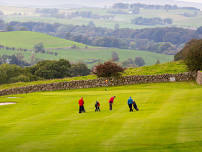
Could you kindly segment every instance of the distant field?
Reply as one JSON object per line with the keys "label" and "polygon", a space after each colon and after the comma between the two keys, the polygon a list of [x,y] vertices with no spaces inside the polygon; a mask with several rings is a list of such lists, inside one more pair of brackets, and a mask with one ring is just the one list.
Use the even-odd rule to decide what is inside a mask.
{"label": "distant field", "polygon": [[[112,52],[117,52],[119,56],[120,60],[119,62],[123,62],[129,58],[135,59],[135,57],[142,57],[145,61],[146,65],[150,65],[155,64],[158,59],[161,63],[171,61],[173,60],[173,55],[169,55],[154,53],[146,51],[134,50],[128,50],[112,48],[98,48],[90,46],[87,48],[85,48],[87,45],[55,37],[40,33],[35,32],[23,31],[18,31],[16,32],[0,32],[0,45],[11,47],[20,48],[33,49],[34,45],[41,42],[44,44],[45,49],[50,52],[55,52],[59,55],[56,56],[52,54],[44,53],[35,53],[35,57],[41,60],[51,60],[66,59],[72,62],[84,62],[90,67],[100,62],[111,60],[112,56]],[[10,50],[0,49],[0,55],[11,55],[16,54],[21,52],[24,55],[24,59],[29,62],[31,57],[32,53],[31,51],[24,51]],[[80,48],[72,49],[69,47],[75,45]],[[63,48],[61,49],[53,49],[55,48]]]}
{"label": "distant field", "polygon": [[33,16],[34,15],[35,9],[33,8],[20,7],[10,6],[0,6],[0,10],[6,15],[10,15],[19,14],[19,13],[23,15]]}
{"label": "distant field", "polygon": [[[137,29],[144,28],[161,27],[174,26],[186,28],[197,28],[201,26],[202,24],[202,12],[198,11],[196,16],[191,17],[187,17],[183,16],[184,13],[188,13],[192,14],[196,11],[182,9],[176,10],[168,10],[170,11],[162,10],[156,10],[142,9],[140,10],[140,14],[111,14],[112,9],[91,8],[84,8],[80,9],[71,9],[71,12],[78,11],[90,11],[98,15],[112,15],[115,17],[114,18],[110,20],[98,19],[94,19],[78,17],[69,19],[70,18],[63,18],[65,19],[60,18],[42,17],[37,16],[36,14],[20,16],[12,15],[3,18],[7,21],[19,21],[23,22],[30,21],[42,22],[53,23],[57,22],[58,23],[66,24],[83,25],[87,25],[90,21],[94,22],[96,26],[100,27],[113,28],[115,24],[119,24],[121,29],[122,28],[130,28]],[[151,18],[155,17],[166,18],[170,18],[174,21],[172,25],[159,25],[151,26],[137,25],[131,24],[131,19],[135,18],[138,17],[142,17]],[[124,10],[125,12],[129,12],[129,10]]]}
{"label": "distant field", "polygon": [[[167,74],[167,73],[171,74],[175,74],[179,73],[188,72],[187,67],[182,61],[177,61],[179,62],[172,62],[161,64],[151,66],[147,66],[135,68],[131,68],[124,70],[126,71],[122,73],[122,76],[137,75],[150,75],[163,74]],[[79,80],[84,80],[95,79],[98,77],[95,75],[90,75],[86,76],[76,77],[60,79],[46,80],[37,81],[29,82],[21,82],[9,84],[6,84],[0,85],[0,90],[5,89],[13,88],[18,87],[28,86],[32,85],[43,84],[51,83],[68,81]]]}
{"label": "distant field", "polygon": [[[112,48],[98,48],[90,46],[87,47],[89,48],[85,48],[87,45],[55,37],[40,33],[35,32],[23,31],[17,31],[15,32],[0,32],[0,45],[2,45],[10,47],[20,48],[33,49],[34,45],[41,42],[44,44],[45,49],[50,52],[55,52],[59,54],[57,56],[50,54],[46,53],[42,54],[43,53],[37,53],[36,52],[35,57],[41,60],[56,60],[61,59],[61,58],[70,60],[72,62],[85,62],[90,67],[99,62],[102,62],[107,60],[111,60],[112,56],[112,52],[117,52],[119,56],[121,62],[130,58],[134,59],[139,56],[143,58],[145,61],[146,65],[150,65],[154,64],[159,59],[161,63],[171,61],[173,60],[173,55],[169,55],[154,53],[146,51],[132,50],[128,50]],[[30,62],[30,58],[33,52],[29,51],[19,51],[15,50],[15,51],[10,50],[0,49],[0,55],[5,55],[3,54],[10,55],[15,54],[20,52],[24,55],[24,59]],[[72,46],[75,45],[80,48],[71,49],[70,47]],[[53,49],[55,48],[63,48],[61,49]],[[93,61],[96,60],[95,62]]]}
{"label": "distant field", "polygon": [[[155,64],[158,59],[161,63],[166,62],[172,61],[173,59],[173,55],[169,55],[154,53],[146,51],[131,50],[127,50],[111,48],[89,48],[87,49],[73,49],[55,50],[51,50],[52,52],[56,52],[59,54],[56,56],[54,55],[37,53],[36,52],[35,57],[40,59],[41,60],[49,59],[50,60],[57,60],[62,58],[65,59],[69,60],[72,62],[82,62],[86,63],[90,67],[91,67],[99,62],[108,61],[106,60],[111,60],[112,56],[112,52],[116,52],[119,54],[120,62],[121,62],[128,59],[129,58],[135,59],[135,57],[142,57],[145,61],[146,65],[150,65]],[[16,51],[0,50],[0,55],[6,54],[9,55],[19,53]],[[25,55],[25,60],[29,61],[31,56],[31,52],[21,52]],[[94,60],[98,60],[97,61],[93,63]]]}
{"label": "distant field", "polygon": [[[146,84],[125,86],[100,88],[69,90],[46,92],[42,92],[19,95],[0,97],[0,102],[15,102],[18,104],[10,105],[0,106],[0,151],[3,152],[96,152],[174,152],[198,152],[202,151],[202,93],[202,87],[192,82],[183,82],[179,83],[164,83]],[[129,112],[127,101],[130,95],[135,100],[140,110],[137,112]],[[81,96],[84,98],[86,113],[78,114],[78,101]],[[113,106],[113,110],[109,111],[108,99],[114,95],[116,96]],[[97,99],[101,104],[101,112],[94,113],[94,106]]]}
{"label": "distant field", "polygon": [[84,48],[86,45],[79,43],[63,39],[55,37],[40,33],[27,31],[15,31],[13,32],[0,32],[0,45],[8,46],[9,47],[22,48],[31,49],[33,48],[35,44],[42,42],[43,43],[45,48],[71,47],[71,46],[75,45],[79,47]]}

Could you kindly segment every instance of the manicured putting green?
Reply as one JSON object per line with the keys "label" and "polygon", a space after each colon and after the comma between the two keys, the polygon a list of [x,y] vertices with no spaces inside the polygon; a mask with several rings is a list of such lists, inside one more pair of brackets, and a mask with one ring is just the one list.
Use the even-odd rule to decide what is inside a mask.
{"label": "manicured putting green", "polygon": [[[198,86],[193,82],[187,82],[185,83],[165,83],[147,84],[128,86],[71,90],[61,91],[32,93],[23,95],[15,95],[16,98],[8,98],[8,96],[0,97],[0,102],[15,102],[18,104],[10,105],[0,106],[0,152],[70,152],[74,151],[81,152],[98,152],[96,151],[116,152],[120,151],[124,152],[151,151],[155,152],[159,151],[172,152],[197,152],[202,151],[202,86]],[[130,113],[127,104],[127,97],[132,96],[136,101],[141,111]],[[84,97],[86,113],[78,114],[78,99],[82,96]],[[117,97],[113,106],[113,111],[108,111],[108,104],[107,100],[115,94]],[[96,100],[99,100],[101,104],[101,112],[94,113],[94,105]]]}

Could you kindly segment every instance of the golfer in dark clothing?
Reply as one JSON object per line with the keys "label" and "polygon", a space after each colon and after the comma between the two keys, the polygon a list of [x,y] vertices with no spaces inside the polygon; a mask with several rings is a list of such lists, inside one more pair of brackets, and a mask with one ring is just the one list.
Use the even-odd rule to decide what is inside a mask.
{"label": "golfer in dark clothing", "polygon": [[109,103],[109,110],[112,110],[112,105],[114,100],[116,96],[114,96],[110,98]]}
{"label": "golfer in dark clothing", "polygon": [[81,98],[78,102],[79,106],[79,113],[85,112],[84,105],[84,101],[82,96]]}
{"label": "golfer in dark clothing", "polygon": [[95,107],[95,112],[100,111],[100,103],[97,101],[96,100]]}
{"label": "golfer in dark clothing", "polygon": [[133,106],[136,111],[140,111],[139,110],[135,101],[133,101]]}
{"label": "golfer in dark clothing", "polygon": [[131,113],[132,111],[133,113],[132,105],[133,107],[133,99],[130,97],[128,100],[128,105]]}

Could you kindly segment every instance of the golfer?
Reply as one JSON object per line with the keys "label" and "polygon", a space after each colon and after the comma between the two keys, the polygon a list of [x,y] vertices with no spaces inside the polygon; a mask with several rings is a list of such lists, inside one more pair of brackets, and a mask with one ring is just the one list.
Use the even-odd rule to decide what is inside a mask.
{"label": "golfer", "polygon": [[84,102],[83,97],[81,97],[78,102],[79,106],[79,113],[85,112],[84,106]]}
{"label": "golfer", "polygon": [[99,101],[96,101],[95,106],[95,112],[101,111],[100,110],[100,105]]}
{"label": "golfer", "polygon": [[116,96],[114,96],[110,98],[109,103],[109,110],[112,110],[112,105]]}
{"label": "golfer", "polygon": [[128,100],[128,105],[131,113],[132,111],[133,113],[133,107],[132,109],[133,105],[133,100],[130,96]]}

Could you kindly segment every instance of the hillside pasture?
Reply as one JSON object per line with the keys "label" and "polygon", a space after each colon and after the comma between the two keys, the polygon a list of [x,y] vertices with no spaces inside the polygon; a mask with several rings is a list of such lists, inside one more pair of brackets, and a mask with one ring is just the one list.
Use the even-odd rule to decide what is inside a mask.
{"label": "hillside pasture", "polygon": [[[202,150],[202,96],[202,87],[192,82],[184,83],[166,83],[148,84],[114,87],[86,89],[46,92],[41,92],[22,95],[9,96],[0,97],[0,102],[15,102],[18,104],[0,106],[0,151],[5,152],[13,152],[17,151],[26,152],[67,152],[74,152],[78,151],[87,152],[93,151],[130,152],[135,151],[139,152],[148,151],[154,152],[158,151],[177,152],[197,152]],[[127,104],[127,100],[130,95],[134,98],[140,110],[137,112],[130,112]],[[82,96],[84,97],[86,113],[78,114],[78,99]],[[113,110],[109,111],[108,99],[113,95],[117,96],[113,105]],[[96,100],[99,100],[101,104],[101,112],[94,113],[94,105]]]}
{"label": "hillside pasture", "polygon": [[74,45],[81,48],[84,48],[86,45],[79,43],[63,39],[47,35],[47,34],[40,33],[36,32],[24,31],[13,31],[11,32],[0,32],[0,45],[3,45],[7,47],[11,47],[27,49],[33,49],[34,45],[39,43],[43,43],[45,48],[60,48],[71,47]]}
{"label": "hillside pasture", "polygon": [[[47,50],[53,52],[54,52],[58,54],[57,56],[51,54],[43,53],[35,53],[35,57],[41,60],[51,60],[66,59],[72,62],[83,62],[87,64],[90,68],[94,65],[100,62],[102,62],[113,59],[112,58],[112,52],[114,52],[118,53],[120,59],[119,62],[123,62],[129,58],[135,59],[135,57],[142,57],[145,61],[146,65],[150,65],[155,64],[158,59],[161,63],[172,61],[173,59],[173,55],[169,55],[154,53],[146,51],[134,50],[130,50],[111,48],[83,48],[81,49],[61,49],[59,50],[55,49]],[[0,51],[0,55],[6,54],[9,55],[16,54],[20,52],[18,51],[4,50],[2,48]],[[32,54],[31,50],[26,52],[22,51],[21,53],[24,54],[25,58],[24,59],[29,62]]]}

